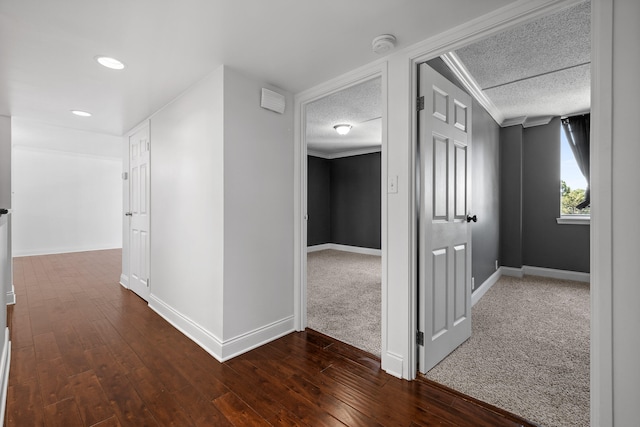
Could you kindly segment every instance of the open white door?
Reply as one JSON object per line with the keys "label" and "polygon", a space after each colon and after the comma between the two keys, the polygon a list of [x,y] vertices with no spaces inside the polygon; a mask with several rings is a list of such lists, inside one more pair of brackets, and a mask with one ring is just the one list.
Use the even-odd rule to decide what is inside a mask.
{"label": "open white door", "polygon": [[150,291],[149,286],[149,201],[149,185],[150,181],[149,162],[149,152],[150,148],[149,127],[145,126],[129,137],[130,175],[130,207],[131,211],[126,214],[130,217],[130,275],[129,288],[145,300],[148,300]]}
{"label": "open white door", "polygon": [[427,65],[420,64],[419,85],[424,107],[419,113],[419,174],[420,178],[419,193],[419,306],[418,331],[419,371],[426,373],[457,347],[471,336],[471,228],[468,222],[470,199],[471,105],[471,97]]}

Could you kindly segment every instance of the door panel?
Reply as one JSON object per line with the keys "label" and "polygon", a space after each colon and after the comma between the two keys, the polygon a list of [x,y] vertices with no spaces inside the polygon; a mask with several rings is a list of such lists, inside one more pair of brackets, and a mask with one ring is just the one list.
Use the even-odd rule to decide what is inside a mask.
{"label": "door panel", "polygon": [[419,368],[421,372],[427,372],[470,336],[471,332],[471,229],[466,220],[470,204],[469,192],[471,140],[471,98],[424,63],[420,67],[420,96],[424,96],[425,109],[419,112],[419,160],[421,181],[419,185],[419,274],[419,295],[418,320],[419,330],[424,332],[424,345],[419,346]]}
{"label": "door panel", "polygon": [[149,177],[149,160],[150,140],[148,127],[144,127],[129,137],[130,169],[130,206],[131,210],[130,223],[130,288],[143,299],[147,300],[150,292],[148,279],[149,263]]}

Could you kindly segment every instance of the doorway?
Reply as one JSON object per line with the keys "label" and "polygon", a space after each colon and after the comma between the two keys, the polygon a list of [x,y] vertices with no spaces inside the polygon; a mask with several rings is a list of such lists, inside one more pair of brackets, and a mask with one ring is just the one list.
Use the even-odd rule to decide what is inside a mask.
{"label": "doorway", "polygon": [[[302,321],[299,330],[308,327],[338,339],[379,357],[381,353],[382,265],[384,259],[383,206],[386,200],[382,190],[385,136],[384,79],[380,72],[374,72],[311,97],[303,106],[300,122],[304,130],[303,139],[304,197],[304,243],[300,246],[301,268],[301,291],[300,304]],[[348,125],[348,134],[339,135],[336,126],[341,124]]]}

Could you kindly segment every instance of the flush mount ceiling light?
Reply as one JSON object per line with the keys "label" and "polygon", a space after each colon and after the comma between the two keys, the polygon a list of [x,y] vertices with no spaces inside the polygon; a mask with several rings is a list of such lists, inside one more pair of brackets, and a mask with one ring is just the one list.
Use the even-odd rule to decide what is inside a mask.
{"label": "flush mount ceiling light", "polygon": [[121,70],[125,68],[125,64],[120,61],[116,59],[111,57],[101,56],[94,57],[98,63],[108,68],[116,70]]}
{"label": "flush mount ceiling light", "polygon": [[347,124],[337,124],[339,125],[335,125],[334,128],[339,135],[344,135],[348,134],[352,127],[351,125]]}
{"label": "flush mount ceiling light", "polygon": [[93,115],[90,113],[85,111],[79,110],[71,110],[71,113],[78,116],[83,117],[90,117]]}
{"label": "flush mount ceiling light", "polygon": [[386,53],[394,48],[396,43],[396,37],[390,34],[384,34],[375,38],[372,42],[372,47],[373,51],[377,54],[382,54]]}

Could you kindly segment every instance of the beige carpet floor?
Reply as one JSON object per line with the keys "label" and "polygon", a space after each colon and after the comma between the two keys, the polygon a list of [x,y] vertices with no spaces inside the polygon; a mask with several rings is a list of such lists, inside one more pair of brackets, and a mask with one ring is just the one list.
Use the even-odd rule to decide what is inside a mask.
{"label": "beige carpet floor", "polygon": [[381,352],[381,257],[333,250],[310,252],[307,256],[307,321],[308,327],[378,356]]}
{"label": "beige carpet floor", "polygon": [[519,415],[543,426],[589,426],[589,357],[590,321],[589,284],[528,276],[521,279],[503,276],[472,309],[472,337],[426,375],[430,379]]}

